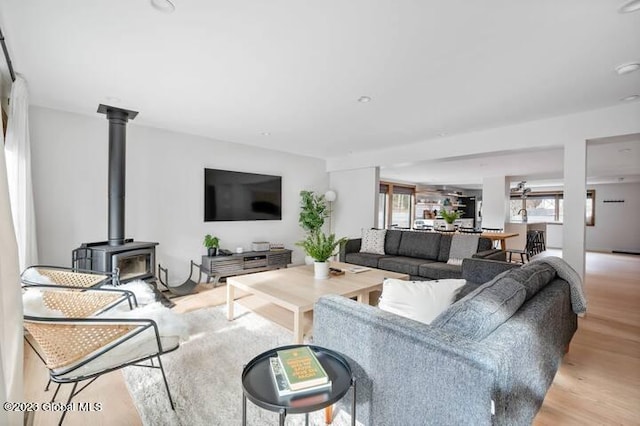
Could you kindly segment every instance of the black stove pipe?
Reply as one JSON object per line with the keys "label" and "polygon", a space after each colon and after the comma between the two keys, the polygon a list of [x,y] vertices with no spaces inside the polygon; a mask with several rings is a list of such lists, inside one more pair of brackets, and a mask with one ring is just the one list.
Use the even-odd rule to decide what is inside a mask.
{"label": "black stove pipe", "polygon": [[129,119],[133,119],[137,116],[138,112],[100,104],[97,112],[106,114],[109,121],[109,152],[108,175],[108,242],[110,246],[115,246],[124,244],[125,240],[125,209],[126,157],[126,126]]}

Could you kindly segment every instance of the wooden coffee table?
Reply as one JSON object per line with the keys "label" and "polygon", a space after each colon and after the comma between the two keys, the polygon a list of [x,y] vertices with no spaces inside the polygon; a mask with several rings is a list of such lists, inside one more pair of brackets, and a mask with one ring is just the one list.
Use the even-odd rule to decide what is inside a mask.
{"label": "wooden coffee table", "polygon": [[[335,294],[347,297],[356,297],[359,303],[369,303],[369,296],[372,291],[381,290],[384,278],[408,279],[409,275],[370,268],[368,271],[357,273],[347,273],[337,276],[332,276],[325,280],[314,279],[313,265],[306,265],[227,278],[227,320],[234,320],[234,311],[235,289],[237,288],[264,299],[293,313],[293,344],[303,344],[303,322],[305,313],[313,311],[314,305],[321,296]],[[342,269],[355,266],[338,262],[331,262],[331,267]]]}

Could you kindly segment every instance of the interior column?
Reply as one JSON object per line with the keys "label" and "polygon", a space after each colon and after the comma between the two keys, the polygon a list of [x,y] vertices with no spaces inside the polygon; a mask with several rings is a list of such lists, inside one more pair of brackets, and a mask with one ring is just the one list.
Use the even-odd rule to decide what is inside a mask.
{"label": "interior column", "polygon": [[576,140],[565,144],[564,151],[564,157],[563,232],[563,259],[569,263],[583,279],[585,274],[585,232],[586,190],[586,140]]}
{"label": "interior column", "polygon": [[504,176],[483,177],[482,202],[482,222],[481,226],[485,228],[503,228],[506,221],[508,221],[508,207],[510,193],[508,179]]}

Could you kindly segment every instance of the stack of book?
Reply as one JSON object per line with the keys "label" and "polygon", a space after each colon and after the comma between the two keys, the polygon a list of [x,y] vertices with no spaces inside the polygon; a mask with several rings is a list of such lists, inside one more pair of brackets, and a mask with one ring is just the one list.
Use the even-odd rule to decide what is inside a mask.
{"label": "stack of book", "polygon": [[305,346],[278,351],[277,356],[270,358],[270,364],[272,376],[277,391],[279,396],[285,396],[316,392],[327,390],[331,388],[331,383],[326,372],[311,349]]}

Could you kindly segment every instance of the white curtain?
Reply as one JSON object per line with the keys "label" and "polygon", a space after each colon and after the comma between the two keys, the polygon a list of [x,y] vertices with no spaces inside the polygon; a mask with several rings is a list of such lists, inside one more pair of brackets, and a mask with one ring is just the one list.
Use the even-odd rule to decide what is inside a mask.
{"label": "white curtain", "polygon": [[[14,231],[7,180],[7,175],[4,150],[0,149],[0,401],[20,402],[24,400],[22,374],[23,374],[22,305],[19,278],[18,248]],[[0,410],[0,425],[23,425],[22,413]],[[0,124],[0,148],[3,145],[3,137]]]}
{"label": "white curtain", "polygon": [[30,143],[28,121],[28,113],[29,101],[26,81],[18,74],[12,85],[10,99],[5,148],[7,175],[11,205],[11,209],[18,247],[19,263],[20,270],[24,270],[28,266],[38,264],[35,216],[32,187]]}

